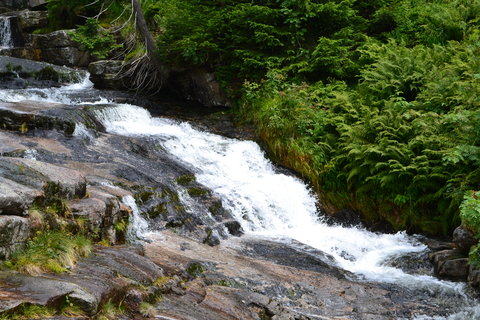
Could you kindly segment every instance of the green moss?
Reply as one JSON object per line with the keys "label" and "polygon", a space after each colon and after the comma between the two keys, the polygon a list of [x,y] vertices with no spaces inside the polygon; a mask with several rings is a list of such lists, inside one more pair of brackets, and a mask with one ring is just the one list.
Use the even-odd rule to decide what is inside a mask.
{"label": "green moss", "polygon": [[192,262],[187,266],[186,270],[189,275],[195,278],[202,274],[203,273],[207,270],[205,266],[199,262]]}
{"label": "green moss", "polygon": [[210,205],[208,209],[209,211],[212,215],[216,215],[219,214],[222,208],[222,204],[221,201],[216,201]]}
{"label": "green moss", "polygon": [[149,218],[154,219],[162,215],[166,215],[167,213],[166,203],[161,203],[156,206],[150,209],[147,213],[149,217]]}
{"label": "green moss", "polygon": [[187,189],[188,194],[192,197],[200,197],[208,194],[209,192],[208,190],[201,188],[196,187],[192,187]]}
{"label": "green moss", "polygon": [[43,306],[34,305],[30,304],[24,304],[14,309],[13,313],[8,313],[0,314],[0,320],[24,320],[37,319],[41,319],[54,316],[57,312],[55,309]]}
{"label": "green moss", "polygon": [[50,66],[46,66],[48,67],[45,67],[36,73],[35,78],[38,80],[48,80],[52,81],[59,82],[60,78],[60,76],[58,72],[52,67]]}
{"label": "green moss", "polygon": [[186,174],[181,176],[177,178],[176,177],[176,182],[181,185],[187,185],[195,181],[195,175],[191,174]]}
{"label": "green moss", "polygon": [[142,204],[147,202],[151,199],[156,196],[159,196],[151,189],[149,189],[149,190],[136,193],[135,192],[134,199],[135,199],[137,203],[141,203]]}

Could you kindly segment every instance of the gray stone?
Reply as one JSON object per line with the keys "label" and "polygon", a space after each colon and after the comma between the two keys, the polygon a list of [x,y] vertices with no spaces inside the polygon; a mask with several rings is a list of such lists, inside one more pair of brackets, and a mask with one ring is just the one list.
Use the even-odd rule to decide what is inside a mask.
{"label": "gray stone", "polygon": [[31,31],[35,29],[42,28],[48,25],[48,15],[47,11],[38,11],[22,10],[18,15],[18,21],[20,29],[25,32],[27,31]]}
{"label": "gray stone", "polygon": [[34,8],[45,5],[49,1],[45,0],[28,0],[28,4],[29,8]]}
{"label": "gray stone", "polygon": [[43,194],[40,190],[36,190],[18,183],[9,179],[2,177],[2,173],[0,170],[0,214],[17,215],[24,215],[27,209],[31,206],[35,199]]}
{"label": "gray stone", "polygon": [[[27,73],[34,73],[39,71],[47,67],[52,68],[57,72],[63,74],[70,74],[72,79],[85,77],[86,71],[64,67],[44,62],[34,61],[27,59],[25,59],[7,56],[2,56],[0,59],[0,72],[7,72],[10,64],[16,67],[20,67],[21,71]],[[41,59],[41,56],[33,57],[30,56],[29,58],[35,60]],[[32,55],[34,50],[30,49],[29,50],[21,49],[31,52],[28,54]],[[20,55],[24,54],[18,53]]]}
{"label": "gray stone", "polygon": [[34,187],[38,189],[47,187],[46,191],[50,191],[47,189],[54,184],[55,191],[61,196],[71,199],[75,197],[84,197],[86,192],[86,179],[79,171],[43,162],[30,159],[18,158],[0,158],[0,169],[4,169],[0,174],[19,183]]}
{"label": "gray stone", "polygon": [[467,279],[468,271],[468,258],[459,258],[457,259],[447,260],[439,266],[438,271],[438,275],[443,278],[459,281],[464,281]]}
{"label": "gray stone", "polygon": [[478,241],[475,234],[471,231],[467,229],[463,226],[459,226],[454,230],[453,235],[453,241],[458,249],[460,249],[463,253],[468,254],[470,247],[478,243]]}
{"label": "gray stone", "polygon": [[7,258],[15,251],[22,248],[30,235],[30,224],[27,218],[20,217],[16,216],[0,216],[0,259],[4,259]]}
{"label": "gray stone", "polygon": [[124,84],[123,79],[118,78],[118,75],[121,70],[123,62],[118,60],[100,60],[102,61],[93,62],[88,65],[88,70],[90,74],[90,80],[94,83],[96,88],[103,89],[128,89]]}

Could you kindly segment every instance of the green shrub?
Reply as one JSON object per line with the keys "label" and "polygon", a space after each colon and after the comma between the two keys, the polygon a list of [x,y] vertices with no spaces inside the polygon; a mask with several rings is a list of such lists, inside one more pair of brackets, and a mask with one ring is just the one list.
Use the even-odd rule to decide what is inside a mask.
{"label": "green shrub", "polygon": [[80,44],[83,49],[89,52],[98,58],[102,59],[106,58],[111,51],[117,48],[122,47],[122,45],[116,44],[114,37],[111,33],[101,27],[98,20],[89,18],[84,24],[79,26],[71,35],[72,39]]}
{"label": "green shrub", "polygon": [[38,274],[44,272],[52,272],[59,273],[64,272],[75,265],[78,259],[89,255],[92,249],[91,241],[82,236],[68,234],[58,231],[50,231],[46,232],[39,232],[32,240],[28,241],[25,249],[14,254],[11,259],[4,262],[4,266],[16,270],[32,274]]}

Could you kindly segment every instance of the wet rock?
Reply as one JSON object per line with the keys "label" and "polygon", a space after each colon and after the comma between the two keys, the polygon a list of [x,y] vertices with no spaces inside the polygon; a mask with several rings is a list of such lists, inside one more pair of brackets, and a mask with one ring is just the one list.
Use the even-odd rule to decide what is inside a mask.
{"label": "wet rock", "polygon": [[230,234],[236,236],[240,236],[244,233],[242,228],[239,222],[235,220],[231,219],[233,220],[228,220],[223,222],[223,224]]}
{"label": "wet rock", "polygon": [[146,255],[170,274],[177,274],[190,266],[199,264],[203,266],[200,276],[189,278],[182,292],[165,293],[162,300],[157,304],[158,318],[164,319],[265,319],[409,319],[419,314],[426,314],[438,307],[430,296],[419,303],[418,295],[412,296],[408,289],[403,293],[401,288],[349,280],[352,275],[340,276],[331,268],[319,266],[319,261],[312,258],[315,253],[308,253],[308,248],[297,248],[299,244],[269,243],[262,246],[261,241],[247,237],[232,238],[215,247],[200,244],[190,239],[168,232],[164,232],[145,247]]}
{"label": "wet rock", "polygon": [[2,54],[13,57],[37,61],[42,61],[57,65],[62,65],[80,67],[86,67],[93,59],[89,53],[81,49],[79,44],[72,40],[69,33],[72,30],[60,30],[45,34],[33,34],[29,36],[30,41],[28,42],[26,47],[2,50]]}
{"label": "wet rock", "polygon": [[453,235],[453,241],[458,249],[462,252],[466,254],[468,254],[470,247],[478,243],[475,233],[474,233],[463,226],[459,226],[454,230]]}
{"label": "wet rock", "polygon": [[439,266],[440,265],[447,260],[450,260],[458,258],[463,258],[465,257],[463,253],[460,250],[456,249],[450,249],[448,250],[444,250],[436,252],[430,254],[429,259],[433,262],[435,266]]}
{"label": "wet rock", "polygon": [[59,65],[86,67],[92,59],[89,53],[80,49],[79,44],[72,40],[70,34],[71,30],[60,30],[42,35],[36,35],[32,36],[32,47],[41,51],[41,60],[54,64]]}
{"label": "wet rock", "polygon": [[466,281],[468,273],[468,258],[459,258],[457,259],[447,260],[442,263],[438,268],[438,275],[443,278],[458,281]]}
{"label": "wet rock", "polygon": [[29,59],[25,59],[7,56],[3,56],[0,60],[0,72],[3,73],[11,71],[12,68],[17,70],[18,75],[24,78],[28,78],[31,83],[32,79],[29,78],[35,78],[35,74],[46,68],[50,68],[59,74],[65,79],[77,80],[81,78],[85,75],[85,71],[76,69],[69,68],[45,62],[35,61]]}
{"label": "wet rock", "polygon": [[53,194],[70,199],[77,197],[81,198],[85,196],[86,188],[86,179],[79,171],[35,160],[20,158],[8,158],[2,157],[0,160],[1,175],[18,183],[37,189],[43,189],[46,197],[52,196]]}
{"label": "wet rock", "polygon": [[123,62],[119,60],[102,60],[100,61],[93,62],[88,65],[88,70],[90,74],[90,79],[94,84],[96,88],[103,89],[130,89],[124,84],[123,80],[118,77],[119,72],[121,71]]}
{"label": "wet rock", "polygon": [[0,9],[17,10],[19,10],[29,8],[38,8],[44,6],[47,2],[47,0],[0,0]]}
{"label": "wet rock", "polygon": [[455,247],[454,243],[450,242],[441,241],[433,239],[423,239],[422,242],[424,242],[425,246],[426,244],[430,250],[435,251],[440,251],[454,249]]}
{"label": "wet rock", "polygon": [[24,218],[16,216],[0,216],[0,259],[7,259],[14,252],[19,249],[23,247],[26,241],[30,235],[30,224],[27,218]]}

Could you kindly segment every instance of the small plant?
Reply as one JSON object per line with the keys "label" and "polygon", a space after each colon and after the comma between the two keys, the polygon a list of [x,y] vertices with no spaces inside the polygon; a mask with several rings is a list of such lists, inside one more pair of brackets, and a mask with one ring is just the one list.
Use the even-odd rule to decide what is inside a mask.
{"label": "small plant", "polygon": [[480,268],[480,244],[478,244],[476,245],[471,247],[469,254],[469,264],[476,268]]}
{"label": "small plant", "polygon": [[52,232],[38,232],[36,236],[27,243],[25,250],[15,253],[10,260],[4,262],[5,267],[34,275],[40,274],[44,272],[50,272],[61,273],[66,271],[71,267],[75,265],[78,259],[89,255],[92,249],[91,241],[83,236],[67,234],[57,231]]}
{"label": "small plant", "polygon": [[10,314],[4,314],[0,315],[0,320],[21,320],[40,319],[47,318],[55,315],[57,310],[43,306],[34,305],[28,304],[23,304],[19,307],[15,308],[15,312]]}
{"label": "small plant", "polygon": [[101,308],[101,309],[98,313],[95,318],[98,320],[113,320],[118,319],[118,316],[125,313],[125,311],[122,305],[120,304],[114,304],[111,300],[104,304]]}
{"label": "small plant", "polygon": [[146,302],[142,302],[140,305],[139,310],[142,316],[148,318],[154,318],[157,314],[157,312],[154,306]]}

